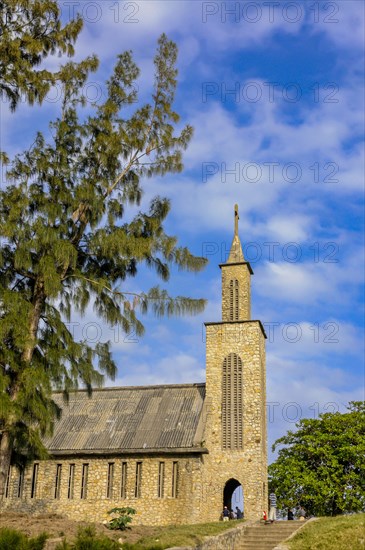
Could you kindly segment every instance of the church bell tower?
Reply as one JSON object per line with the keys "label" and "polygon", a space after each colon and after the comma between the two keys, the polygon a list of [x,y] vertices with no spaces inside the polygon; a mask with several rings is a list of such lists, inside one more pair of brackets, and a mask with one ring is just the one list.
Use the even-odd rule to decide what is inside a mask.
{"label": "church bell tower", "polygon": [[212,479],[205,481],[216,487],[215,495],[211,497],[217,510],[224,505],[233,507],[232,495],[237,486],[242,485],[245,517],[249,519],[259,519],[267,506],[267,454],[265,332],[262,323],[258,320],[251,320],[251,277],[253,271],[249,263],[245,261],[238,232],[238,205],[234,207],[234,234],[229,256],[226,262],[220,265],[222,280],[222,321],[206,323],[206,443],[209,453],[206,459],[210,465],[206,472],[211,472]]}
{"label": "church bell tower", "polygon": [[235,205],[234,218],[234,235],[228,259],[226,263],[220,265],[222,272],[222,321],[226,322],[247,321],[251,319],[251,298],[250,287],[251,283],[250,278],[253,273],[252,269],[249,263],[245,261],[238,233],[238,222],[239,218],[238,211],[238,205]]}

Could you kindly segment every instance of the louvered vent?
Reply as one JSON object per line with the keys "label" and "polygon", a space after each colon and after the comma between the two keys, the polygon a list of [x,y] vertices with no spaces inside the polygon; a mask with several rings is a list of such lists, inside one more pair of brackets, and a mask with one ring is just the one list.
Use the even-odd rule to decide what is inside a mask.
{"label": "louvered vent", "polygon": [[232,353],[225,358],[223,363],[222,396],[222,449],[243,449],[243,417],[242,394],[242,361],[238,355]]}
{"label": "louvered vent", "polygon": [[237,279],[235,279],[230,281],[229,292],[230,297],[229,304],[230,304],[229,309],[229,317],[230,321],[238,321],[239,319],[239,284]]}

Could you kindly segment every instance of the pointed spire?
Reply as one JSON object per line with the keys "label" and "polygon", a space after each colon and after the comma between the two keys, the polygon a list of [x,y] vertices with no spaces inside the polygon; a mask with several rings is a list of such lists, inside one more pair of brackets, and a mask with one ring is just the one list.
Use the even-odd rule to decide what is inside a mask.
{"label": "pointed spire", "polygon": [[231,247],[230,253],[228,258],[227,263],[232,263],[245,262],[241,244],[238,233],[238,223],[239,217],[238,206],[239,205],[235,204],[234,211],[234,236]]}
{"label": "pointed spire", "polygon": [[235,204],[234,209],[234,236],[238,236],[238,223],[239,219],[238,204]]}

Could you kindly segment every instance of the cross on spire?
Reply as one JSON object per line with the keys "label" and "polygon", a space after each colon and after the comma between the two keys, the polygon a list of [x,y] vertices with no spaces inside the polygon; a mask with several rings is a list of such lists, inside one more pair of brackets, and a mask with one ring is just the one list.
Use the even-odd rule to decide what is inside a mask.
{"label": "cross on spire", "polygon": [[238,206],[239,205],[235,204],[234,209],[234,235],[227,263],[245,262],[240,241],[238,233],[238,223],[239,217]]}
{"label": "cross on spire", "polygon": [[238,225],[239,215],[238,208],[238,204],[235,204],[234,209],[234,235],[237,236],[238,236]]}

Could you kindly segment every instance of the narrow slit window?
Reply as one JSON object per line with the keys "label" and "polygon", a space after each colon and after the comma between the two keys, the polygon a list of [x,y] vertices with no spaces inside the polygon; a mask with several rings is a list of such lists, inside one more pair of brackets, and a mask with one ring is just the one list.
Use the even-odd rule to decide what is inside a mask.
{"label": "narrow slit window", "polygon": [[81,487],[81,499],[86,499],[87,497],[87,492],[88,476],[88,472],[89,464],[83,464],[82,467]]}
{"label": "narrow slit window", "polygon": [[164,496],[164,488],[165,468],[165,463],[163,462],[159,462],[158,477],[158,498],[163,498]]}
{"label": "narrow slit window", "polygon": [[9,498],[10,496],[10,490],[11,472],[11,466],[9,466],[6,481],[5,494],[5,498]]}
{"label": "narrow slit window", "polygon": [[31,498],[36,498],[37,496],[37,486],[38,480],[39,464],[37,463],[36,462],[33,466],[32,478],[31,485]]}
{"label": "narrow slit window", "polygon": [[19,470],[18,481],[17,494],[17,498],[22,498],[23,494],[24,484],[24,469],[22,468],[20,469]]}
{"label": "narrow slit window", "polygon": [[173,498],[177,498],[178,494],[178,473],[179,475],[178,462],[176,461],[173,462],[172,473],[172,496]]}
{"label": "narrow slit window", "polygon": [[114,470],[114,463],[108,463],[107,483],[107,495],[106,493],[107,498],[112,499],[113,497],[113,490]]}
{"label": "narrow slit window", "polygon": [[69,467],[68,486],[68,499],[73,499],[74,497],[74,490],[75,470],[75,464],[70,464]]}
{"label": "narrow slit window", "polygon": [[135,489],[135,498],[140,498],[141,496],[141,491],[142,471],[142,462],[137,462],[136,465],[136,470]]}
{"label": "narrow slit window", "polygon": [[125,499],[127,494],[127,462],[122,462],[121,479],[121,495],[120,493],[121,498]]}
{"label": "narrow slit window", "polygon": [[229,321],[235,321],[239,320],[239,283],[237,279],[235,279],[230,281],[229,288]]}
{"label": "narrow slit window", "polygon": [[54,497],[55,499],[59,499],[60,497],[61,479],[62,471],[62,464],[57,464],[56,468],[55,485]]}

